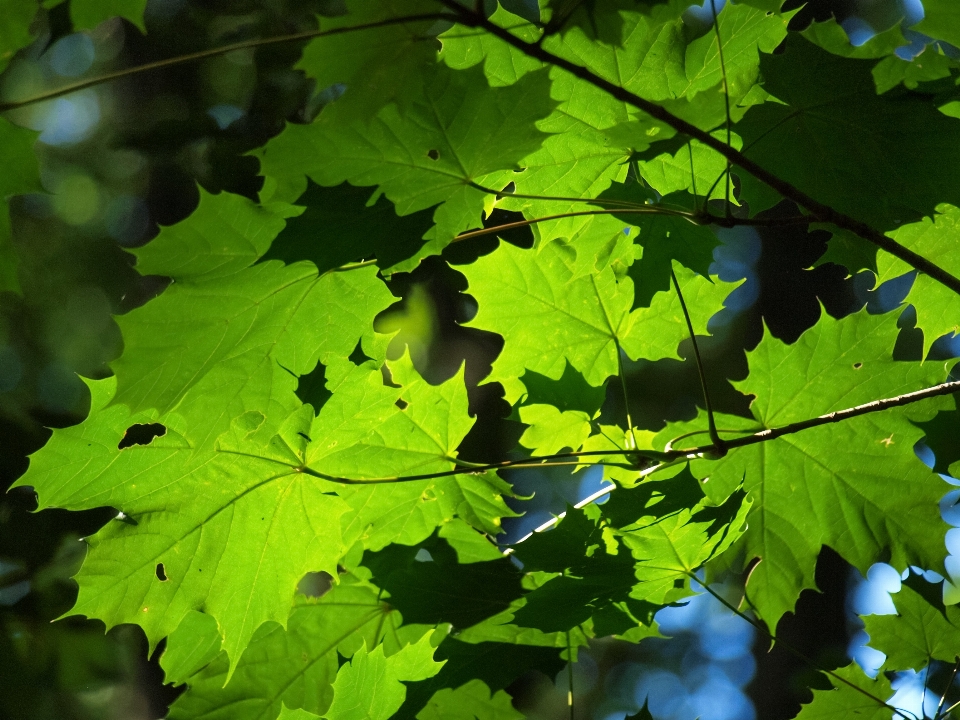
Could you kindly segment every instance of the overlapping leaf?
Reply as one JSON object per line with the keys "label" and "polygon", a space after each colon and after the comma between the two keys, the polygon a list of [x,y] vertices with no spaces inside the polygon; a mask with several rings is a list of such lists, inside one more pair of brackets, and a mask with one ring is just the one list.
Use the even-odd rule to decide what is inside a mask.
{"label": "overlapping leaf", "polygon": [[[902,226],[890,234],[896,241],[953,274],[960,272],[960,209],[951,205],[939,205],[933,218],[925,218],[916,223]],[[923,330],[923,350],[925,355],[937,338],[947,334],[955,334],[960,328],[960,296],[924,274],[918,274],[906,299],[917,308],[917,326]],[[905,263],[885,252],[877,255],[878,283],[913,270]]]}
{"label": "overlapping leaf", "polygon": [[882,673],[872,680],[865,675],[855,663],[834,672],[837,677],[830,677],[833,688],[829,690],[813,690],[814,698],[812,702],[803,706],[797,720],[845,720],[851,717],[861,718],[865,720],[889,720],[894,709],[883,702],[893,694],[890,682]]}
{"label": "overlapping leaf", "polygon": [[[941,480],[917,460],[912,448],[922,435],[907,418],[928,419],[943,401],[932,400],[903,412],[873,414],[788,435],[770,442],[733,450],[720,460],[696,460],[690,465],[709,496],[720,500],[742,484],[754,504],[743,545],[747,558],[758,557],[761,561],[751,574],[748,597],[764,619],[773,625],[783,613],[791,610],[801,590],[813,586],[814,567],[821,545],[829,545],[863,572],[888,552],[896,568],[914,564],[934,568],[942,562],[943,525],[936,506],[945,489]],[[931,386],[943,380],[946,370],[938,363],[917,364],[893,361],[892,349],[896,334],[895,315],[872,316],[862,311],[839,321],[826,316],[791,346],[767,336],[749,356],[750,375],[736,387],[755,396],[752,406],[754,421],[720,415],[716,424],[730,436],[776,427],[873,400]],[[661,436],[664,441],[705,424],[668,426]],[[843,447],[843,452],[823,452],[826,447]]]}
{"label": "overlapping leaf", "polygon": [[[930,98],[909,93],[877,96],[871,71],[874,62],[842,58],[827,53],[801,37],[790,36],[783,54],[762,57],[763,89],[786,104],[768,103],[752,108],[734,129],[743,138],[746,156],[818,200],[884,231],[931,214],[939,203],[960,204],[960,184],[955,176],[960,163],[960,120],[940,114]],[[741,173],[744,197],[755,212],[777,203],[777,193],[745,173]]]}
{"label": "overlapping leaf", "polygon": [[397,269],[413,268],[421,255],[439,252],[460,232],[480,226],[481,211],[493,197],[479,187],[499,191],[512,181],[521,160],[539,147],[546,136],[533,123],[549,114],[554,104],[550,99],[548,78],[544,71],[529,73],[511,87],[489,88],[480,68],[456,71],[439,66],[430,73],[422,98],[401,110],[395,105],[387,105],[374,116],[347,123],[340,118],[336,101],[309,126],[292,125],[267,145],[263,157],[265,174],[276,177],[306,176],[321,185],[332,186],[348,181],[355,186],[377,186],[396,206],[397,214],[406,215],[439,205],[434,214],[435,227],[420,253]]}
{"label": "overlapping leaf", "polygon": [[434,661],[433,657],[435,649],[428,634],[415,643],[408,645],[388,657],[384,653],[382,644],[370,650],[365,646],[356,652],[349,663],[341,666],[333,685],[333,701],[324,716],[330,720],[389,720],[402,705],[406,694],[405,682],[419,681],[436,675],[444,663]]}
{"label": "overlapping leaf", "polygon": [[[172,276],[174,282],[158,300],[119,320],[127,350],[113,365],[118,380],[117,401],[137,410],[152,408],[167,412],[212,372],[220,374],[220,392],[228,398],[241,384],[269,359],[298,376],[312,370],[318,361],[348,356],[362,336],[368,355],[383,357],[371,344],[373,318],[394,300],[371,267],[320,276],[310,262],[285,267],[277,262],[253,265],[283,226],[282,218],[240,196],[201,194],[201,205],[186,221],[164,229],[156,239],[137,253],[140,273]],[[230,381],[223,369],[231,368]]]}
{"label": "overlapping leaf", "polygon": [[[656,359],[675,355],[679,343],[687,336],[679,301],[674,293],[660,293],[648,308],[633,309],[633,281],[626,277],[619,281],[610,266],[589,276],[574,277],[577,252],[565,243],[553,242],[537,251],[524,251],[502,243],[497,253],[483,258],[463,269],[481,309],[472,324],[504,335],[506,347],[496,361],[491,379],[503,383],[509,400],[522,394],[522,386],[517,379],[526,369],[558,380],[568,362],[594,387],[618,372],[618,345],[632,358]],[[710,281],[678,267],[681,285],[698,333],[704,334],[707,319],[720,309],[728,286]]]}
{"label": "overlapping leaf", "polygon": [[[338,653],[349,656],[366,642],[372,646],[383,632],[383,628],[395,625],[396,621],[388,615],[389,609],[378,603],[376,589],[346,578],[318,601],[300,597],[294,605],[286,629],[276,625],[263,627],[246,650],[231,677],[227,658],[224,654],[188,680],[189,688],[170,709],[170,720],[194,720],[231,717],[237,720],[275,718],[280,713],[281,705],[322,715],[328,710],[334,695],[334,685],[338,672]],[[179,632],[171,638],[170,651],[180,651],[174,643],[189,643],[197,640]]]}
{"label": "overlapping leaf", "polygon": [[[20,482],[36,487],[42,507],[88,508],[108,505],[122,510],[122,517],[88,540],[91,552],[79,576],[81,589],[75,612],[103,619],[109,625],[137,621],[153,643],[174,630],[191,610],[202,609],[215,617],[232,663],[263,621],[285,622],[293,589],[304,572],[322,570],[335,574],[339,556],[359,538],[373,547],[421,540],[456,513],[485,530],[497,533],[499,516],[511,514],[499,496],[505,485],[493,476],[445,477],[413,483],[350,485],[342,481],[447,471],[454,467],[455,449],[471,426],[462,375],[437,388],[423,382],[405,359],[393,365],[394,386],[389,388],[375,365],[358,367],[345,359],[361,335],[372,336],[372,316],[392,299],[370,268],[319,276],[308,262],[286,268],[275,262],[247,267],[269,243],[276,219],[235,196],[207,196],[193,219],[167,231],[142,253],[144,268],[174,274],[177,280],[159,300],[124,318],[127,346],[115,378],[92,383],[93,409],[86,423],[59,432]],[[327,387],[334,393],[316,416],[294,396],[295,374],[309,369],[320,356],[329,363]],[[169,412],[129,410],[130,394],[143,405],[174,406]],[[134,377],[133,390],[123,397],[126,379]],[[297,288],[283,303],[276,297]]]}

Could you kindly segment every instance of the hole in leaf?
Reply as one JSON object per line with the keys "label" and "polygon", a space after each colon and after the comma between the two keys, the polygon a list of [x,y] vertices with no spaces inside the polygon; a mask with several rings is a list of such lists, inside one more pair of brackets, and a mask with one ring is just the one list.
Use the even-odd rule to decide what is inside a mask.
{"label": "hole in leaf", "polygon": [[162,582],[166,582],[168,579],[166,575],[165,570],[163,563],[158,563],[156,567],[156,578]]}
{"label": "hole in leaf", "polygon": [[365,354],[362,347],[362,342],[359,341],[348,358],[353,363],[358,366],[363,364],[365,362],[372,359]]}
{"label": "hole in leaf", "polygon": [[394,381],[392,373],[389,367],[385,363],[381,368],[381,373],[383,380],[383,384],[387,387],[398,388],[403,387]]}
{"label": "hole in leaf", "polygon": [[408,403],[401,398],[398,398],[395,404],[400,410],[405,410],[409,405],[409,403]]}
{"label": "hole in leaf", "polygon": [[325,385],[325,366],[319,362],[314,369],[306,374],[299,376],[296,392],[297,397],[304,403],[309,404],[318,412],[332,394]]}
{"label": "hole in leaf", "polygon": [[858,370],[862,368],[863,364],[862,362],[858,362],[853,364],[854,369],[858,369]]}
{"label": "hole in leaf", "polygon": [[439,151],[435,149],[430,149],[427,154],[429,158],[435,161],[439,159],[440,155]]}
{"label": "hole in leaf", "polygon": [[134,424],[126,430],[123,437],[117,447],[121,450],[136,445],[149,445],[155,438],[160,437],[166,434],[166,427],[158,423],[151,423],[149,424]]}

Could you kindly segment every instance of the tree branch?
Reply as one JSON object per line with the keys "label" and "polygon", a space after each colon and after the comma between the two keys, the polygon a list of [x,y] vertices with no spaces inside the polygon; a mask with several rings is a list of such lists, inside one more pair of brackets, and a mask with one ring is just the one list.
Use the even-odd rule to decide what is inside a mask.
{"label": "tree branch", "polygon": [[484,17],[467,9],[454,0],[437,0],[454,12],[461,23],[468,26],[481,28],[528,56],[565,70],[580,79],[606,92],[614,98],[641,110],[678,131],[696,139],[719,153],[729,161],[768,185],[784,197],[790,199],[813,214],[816,222],[827,222],[850,231],[931,277],[960,295],[960,279],[929,260],[903,246],[870,226],[819,201],[764,168],[738,151],[687,121],[674,115],[662,107],[635,94],[599,76],[587,69],[546,50],[539,44],[527,43]]}
{"label": "tree branch", "polygon": [[438,12],[391,18],[355,26],[335,28],[328,30],[316,30],[271,37],[246,40],[223,46],[131,67],[83,80],[18,101],[0,102],[0,113],[9,111],[56,98],[108,82],[149,71],[178,65],[221,55],[238,50],[302,41],[315,38],[408,23],[432,20],[454,20],[449,14]]}
{"label": "tree branch", "polygon": [[[325,474],[306,466],[294,467],[294,471],[336,483],[349,485],[384,484],[435,479],[460,475],[482,474],[489,471],[526,468],[594,464],[607,464],[622,468],[621,464],[582,462],[582,458],[620,456],[635,458],[635,464],[627,467],[640,470],[638,460],[643,459],[652,460],[659,464],[643,468],[643,474],[649,474],[679,460],[716,456],[717,447],[712,444],[688,449],[671,449],[664,451],[624,449],[577,451],[484,464],[463,463],[455,469],[415,475],[364,479],[360,478],[347,478]],[[960,381],[951,381],[936,386],[890,398],[882,399],[776,428],[767,429],[739,438],[722,441],[723,448],[727,450],[765,442],[808,429],[896,407],[908,405],[926,399],[960,391]],[[565,460],[577,460],[580,462],[556,462]]]}

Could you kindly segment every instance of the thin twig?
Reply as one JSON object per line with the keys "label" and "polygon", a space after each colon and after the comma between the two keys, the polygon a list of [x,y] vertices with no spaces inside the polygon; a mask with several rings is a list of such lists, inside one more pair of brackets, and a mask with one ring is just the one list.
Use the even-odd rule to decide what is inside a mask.
{"label": "thin twig", "polygon": [[676,275],[671,266],[671,276],[683,313],[692,345],[708,418],[709,435],[716,451],[720,456],[726,453],[726,445],[719,435],[716,427],[714,415],[707,384],[703,362],[690,316]]}
{"label": "thin twig", "polygon": [[957,701],[944,711],[942,717],[946,717],[950,712],[959,706],[960,706],[960,701]]}
{"label": "thin twig", "polygon": [[583,216],[622,214],[651,214],[672,215],[686,217],[693,222],[693,217],[686,212],[664,208],[657,206],[648,206],[643,208],[620,208],[604,210],[577,211],[569,212],[512,222],[493,227],[479,229],[463,233],[454,238],[453,242],[461,241],[475,237],[482,236],[517,228],[529,226],[552,220]]}
{"label": "thin twig", "polygon": [[629,401],[622,358],[622,351],[618,340],[615,340],[619,374],[621,386],[625,407],[627,423],[633,444],[632,449],[638,449],[638,444],[636,438],[634,426],[630,410]]}
{"label": "thin twig", "polygon": [[[691,176],[691,186],[694,204],[694,214],[698,215],[700,211],[696,185],[696,178],[694,170],[694,163],[692,151],[692,141],[688,139],[686,144],[688,152]],[[704,203],[704,208],[706,208],[708,198],[705,198]]]}
{"label": "thin twig", "polygon": [[933,720],[940,720],[942,707],[945,703],[946,697],[956,677],[958,670],[960,670],[960,655],[958,655],[950,677],[938,704]]}
{"label": "thin twig", "polygon": [[[554,462],[592,457],[607,457],[617,455],[638,459],[649,458],[659,463],[642,471],[644,476],[662,469],[679,460],[715,456],[716,446],[712,444],[688,449],[673,449],[662,451],[639,449],[618,449],[569,452],[486,464],[467,464],[452,458],[450,462],[461,463],[459,467],[444,471],[407,476],[372,478],[346,478],[325,474],[305,466],[292,466],[283,461],[234,450],[219,450],[225,453],[248,456],[284,465],[297,472],[340,484],[355,485],[397,483],[483,473],[489,471],[569,465],[594,464],[582,462]],[[808,429],[895,407],[904,406],[926,399],[960,391],[960,381],[952,381],[929,388],[891,398],[882,399],[776,428],[767,429],[738,438],[722,441],[726,450],[765,442]],[[600,462],[596,464],[618,465]]]}
{"label": "thin twig", "polygon": [[[731,136],[731,120],[729,90],[723,53],[723,46],[719,29],[719,23],[715,0],[710,0],[713,17],[713,25],[717,41],[719,58],[721,69],[722,82],[724,93],[726,120],[726,143],[728,147],[732,147]],[[731,161],[727,157],[726,170],[725,217],[731,217],[731,204],[730,200],[731,192]]]}
{"label": "thin twig", "polygon": [[0,102],[0,113],[24,107],[56,98],[108,82],[150,71],[192,62],[240,50],[301,41],[344,33],[378,28],[401,24],[434,20],[455,19],[448,13],[425,13],[414,15],[391,18],[355,26],[335,28],[328,30],[315,30],[271,37],[246,40],[218,47],[156,61],[108,73],[76,82],[17,101]]}
{"label": "thin twig", "polygon": [[829,223],[848,230],[921,271],[960,295],[960,279],[934,263],[900,244],[868,225],[817,200],[734,149],[691,123],[672,114],[664,108],[633,93],[597,75],[588,69],[550,52],[538,44],[526,42],[479,14],[474,13],[454,0],[437,0],[455,13],[462,24],[482,28],[526,55],[567,71],[576,77],[604,91],[616,99],[639,109],[670,126],[678,132],[689,135],[722,155],[727,159],[811,213],[814,217],[812,221]]}
{"label": "thin twig", "polygon": [[573,667],[572,649],[569,629],[566,632],[566,639],[568,655],[568,698],[569,714],[570,720],[575,720],[574,694],[573,679]]}

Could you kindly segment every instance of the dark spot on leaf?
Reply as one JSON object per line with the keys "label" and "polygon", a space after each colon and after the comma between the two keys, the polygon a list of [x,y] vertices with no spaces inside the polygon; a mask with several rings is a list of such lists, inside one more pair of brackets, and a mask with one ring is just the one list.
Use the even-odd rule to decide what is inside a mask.
{"label": "dark spot on leaf", "polygon": [[398,398],[395,404],[400,410],[404,410],[408,407],[409,403],[408,403],[401,398]]}
{"label": "dark spot on leaf", "polygon": [[118,445],[120,450],[136,445],[148,445],[156,438],[165,435],[167,430],[166,427],[158,423],[151,423],[149,424],[134,424],[125,431],[124,435]]}
{"label": "dark spot on leaf", "polygon": [[333,587],[333,579],[331,575],[322,571],[320,572],[309,572],[302,578],[297,587],[297,592],[304,595],[315,598],[320,597],[327,593]]}
{"label": "dark spot on leaf", "polygon": [[859,362],[853,364],[854,369],[861,369],[863,365],[863,363]]}
{"label": "dark spot on leaf", "polygon": [[439,159],[440,155],[439,151],[435,149],[430,149],[427,154],[429,158],[435,161]]}
{"label": "dark spot on leaf", "polygon": [[683,588],[685,583],[685,581],[683,578],[679,578],[674,581],[674,587],[677,588]]}
{"label": "dark spot on leaf", "polygon": [[168,581],[163,563],[158,563],[156,567],[156,577],[162,582]]}

